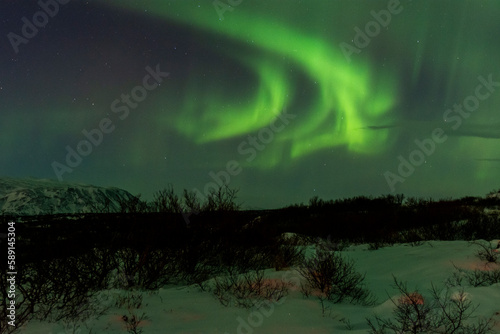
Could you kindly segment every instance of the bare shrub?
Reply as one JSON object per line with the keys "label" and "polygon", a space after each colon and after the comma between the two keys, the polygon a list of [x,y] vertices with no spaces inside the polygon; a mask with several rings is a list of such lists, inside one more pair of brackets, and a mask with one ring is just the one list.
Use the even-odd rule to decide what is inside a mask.
{"label": "bare shrub", "polygon": [[[75,257],[71,257],[47,260],[36,263],[26,263],[19,269],[16,279],[16,317],[15,322],[17,328],[28,321],[35,319],[53,322],[60,322],[73,327],[91,318],[96,318],[104,314],[109,309],[110,304],[106,302],[106,296],[100,292],[107,285],[109,272],[107,267],[101,267],[102,263],[97,263],[94,256],[90,253]],[[12,333],[14,328],[3,321],[9,319],[5,316],[0,322],[1,333]],[[8,292],[3,282],[7,282],[6,277],[0,274],[2,291]],[[7,312],[7,308],[0,305],[0,313]],[[8,298],[2,298],[5,307]],[[104,273],[97,270],[103,269]]]}
{"label": "bare shrub", "polygon": [[147,202],[142,200],[141,198],[141,194],[139,194],[129,199],[121,199],[117,202],[119,202],[120,210],[121,213],[144,213],[150,211],[150,209]]}
{"label": "bare shrub", "polygon": [[387,328],[388,329],[395,333],[428,333],[432,326],[432,321],[431,317],[432,307],[429,303],[425,301],[418,291],[409,291],[406,283],[400,282],[394,277],[394,284],[401,296],[401,297],[396,300],[391,298],[392,303],[397,307],[393,312],[394,322],[389,319],[383,319],[377,316],[375,319],[376,324],[369,319],[367,319],[369,325],[371,329],[371,333],[386,333]]}
{"label": "bare shrub", "polygon": [[276,271],[297,265],[304,261],[304,248],[287,244],[282,244],[278,246],[278,249],[275,256],[275,262],[274,266]]}
{"label": "bare shrub", "polygon": [[184,205],[186,210],[192,213],[197,213],[201,210],[201,206],[199,200],[196,195],[197,194],[193,191],[189,191],[186,189],[184,189],[183,193]]}
{"label": "bare shrub", "polygon": [[300,275],[306,279],[306,283],[305,288],[316,289],[330,301],[337,303],[347,300],[351,302],[370,303],[371,294],[363,287],[364,275],[357,272],[354,267],[354,262],[341,256],[338,252],[332,252],[319,248],[317,248],[315,257],[305,260],[302,265],[297,269]]}
{"label": "bare shrub", "polygon": [[129,289],[134,288],[139,288],[149,290],[153,290],[177,280],[180,275],[179,270],[180,272],[177,254],[168,249],[151,249],[147,248],[141,251],[131,248],[124,248],[117,251],[115,260],[117,264],[117,279],[112,283],[113,287]]}
{"label": "bare shrub", "polygon": [[176,261],[179,261],[178,272],[179,277],[185,284],[195,284],[199,286],[201,290],[205,291],[207,288],[207,280],[219,274],[223,271],[223,265],[221,262],[221,254],[225,254],[227,250],[215,247],[211,243],[206,241],[203,241],[195,245],[190,245],[178,252]]}
{"label": "bare shrub", "polygon": [[202,206],[201,211],[208,212],[219,211],[225,211],[223,212],[231,211],[235,211],[239,209],[240,205],[235,202],[237,197],[238,189],[232,189],[225,185],[215,190],[212,189],[210,193],[207,195],[206,202]]}
{"label": "bare shrub", "polygon": [[[7,270],[0,270],[0,333],[11,334],[19,327],[31,320],[34,316],[34,308],[41,297],[40,295],[44,291],[38,286],[42,284],[42,281],[32,286],[28,284],[28,274],[30,271],[27,265],[24,265],[17,269],[17,274],[15,283],[17,290],[15,298],[15,319],[11,319],[7,316],[11,315],[8,307],[11,307],[8,296],[10,293],[10,282],[6,280],[12,278],[7,274]],[[14,320],[16,327],[9,325],[8,322]],[[30,294],[30,299],[25,296]]]}
{"label": "bare shrub", "polygon": [[473,323],[468,320],[474,318],[473,314],[477,308],[467,297],[463,289],[453,294],[448,290],[439,289],[433,285],[430,290],[430,294],[428,298],[424,298],[418,291],[410,291],[405,283],[398,281],[394,276],[394,285],[401,297],[396,300],[390,298],[395,307],[392,318],[386,318],[384,319],[376,315],[374,320],[367,319],[371,334],[383,334],[388,332],[395,333],[449,333],[482,334],[491,332],[492,324],[492,319],[480,319]]}
{"label": "bare shrub", "polygon": [[153,194],[153,201],[151,205],[156,212],[169,213],[179,213],[183,212],[182,203],[179,197],[175,194],[174,189],[172,185],[168,185],[168,187],[158,191]]}
{"label": "bare shrub", "polygon": [[[86,262],[83,257],[70,257],[62,259],[55,259],[37,264],[29,278],[28,283],[20,289],[25,297],[32,300],[37,305],[34,309],[36,318],[46,320],[58,322],[63,319],[81,319],[94,313],[95,306],[92,301],[98,296],[99,292],[103,285],[95,280],[97,274],[92,263]],[[40,280],[44,284],[39,284]]]}
{"label": "bare shrub", "polygon": [[256,270],[240,275],[233,273],[215,278],[211,290],[214,295],[222,305],[227,306],[232,305],[240,307],[249,308],[257,302],[263,300],[274,301],[278,301],[282,298],[287,295],[290,283],[281,281],[264,280],[264,270]]}
{"label": "bare shrub", "polygon": [[216,274],[220,272],[220,269],[212,265],[209,262],[201,260],[203,261],[196,262],[193,267],[188,270],[184,270],[182,278],[186,281],[187,284],[196,284],[202,291],[206,291],[208,287],[207,281]]}
{"label": "bare shrub", "polygon": [[142,293],[135,291],[128,291],[125,295],[121,295],[116,298],[116,306],[120,308],[125,307],[127,308],[127,314],[122,315],[122,319],[125,323],[127,331],[132,334],[139,334],[143,332],[143,329],[138,326],[145,320],[149,319],[145,312],[139,315],[137,311],[142,307],[143,297]]}
{"label": "bare shrub", "polygon": [[499,255],[489,242],[485,242],[473,241],[469,244],[479,246],[479,248],[476,253],[476,255],[480,260],[485,261],[489,263],[497,263]]}
{"label": "bare shrub", "polygon": [[332,240],[332,239],[331,235],[328,235],[326,239],[322,238],[316,238],[316,242],[317,246],[329,251],[342,251],[349,247],[351,243],[347,240]]}
{"label": "bare shrub", "polygon": [[452,287],[459,286],[463,286],[464,279],[468,285],[475,287],[486,286],[490,286],[497,283],[500,283],[500,269],[488,270],[483,270],[477,269],[471,270],[460,268],[454,265],[455,270],[450,278],[447,279],[447,284]]}

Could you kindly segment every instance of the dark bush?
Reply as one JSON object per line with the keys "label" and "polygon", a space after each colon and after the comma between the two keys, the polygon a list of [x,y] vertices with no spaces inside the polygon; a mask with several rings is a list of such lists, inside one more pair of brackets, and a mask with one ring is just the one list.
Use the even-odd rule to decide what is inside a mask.
{"label": "dark bush", "polygon": [[227,306],[231,305],[248,308],[256,304],[263,300],[272,301],[278,301],[287,295],[290,283],[280,281],[264,280],[264,270],[253,270],[243,274],[229,273],[215,278],[210,288],[213,294],[219,301],[222,305]]}
{"label": "dark bush", "polygon": [[364,275],[357,272],[354,267],[354,262],[345,258],[339,253],[317,248],[315,256],[313,258],[305,260],[302,265],[297,269],[300,275],[306,279],[307,284],[304,288],[307,290],[309,288],[318,290],[330,301],[337,303],[347,300],[351,302],[369,303],[370,293],[363,287]]}
{"label": "dark bush", "polygon": [[432,285],[429,297],[425,298],[417,291],[411,292],[408,288],[406,283],[401,282],[394,278],[394,285],[400,295],[397,301],[391,298],[391,300],[395,306],[392,319],[384,319],[375,315],[375,320],[367,319],[368,324],[370,328],[370,333],[374,334],[395,333],[447,333],[482,334],[491,332],[491,328],[493,324],[491,319],[480,319],[474,323],[470,323],[469,319],[474,318],[473,314],[477,307],[473,306],[466,293],[462,290],[453,295],[449,290],[445,290],[439,289]]}
{"label": "dark bush", "polygon": [[479,247],[479,248],[476,253],[476,255],[480,260],[485,261],[489,263],[497,263],[498,259],[500,255],[491,245],[489,242],[472,241],[470,245],[475,245]]}
{"label": "dark bush", "polygon": [[475,287],[486,286],[490,286],[497,283],[500,283],[500,269],[490,270],[485,269],[485,270],[476,269],[472,270],[467,269],[459,268],[455,266],[455,270],[450,278],[447,279],[447,284],[451,286],[464,286],[464,280],[467,285]]}
{"label": "dark bush", "polygon": [[117,271],[116,279],[113,285],[116,287],[129,289],[133,288],[137,288],[149,290],[155,290],[167,284],[177,281],[181,275],[181,271],[178,253],[166,248],[164,249],[156,249],[146,248],[140,251],[132,248],[125,248],[116,252],[116,256],[115,260]]}

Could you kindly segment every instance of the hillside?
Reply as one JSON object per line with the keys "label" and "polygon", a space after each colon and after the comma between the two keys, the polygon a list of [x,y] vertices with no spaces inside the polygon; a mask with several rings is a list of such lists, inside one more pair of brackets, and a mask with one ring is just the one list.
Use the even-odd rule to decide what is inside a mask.
{"label": "hillside", "polygon": [[83,184],[61,182],[43,179],[17,179],[16,178],[0,178],[0,213],[10,215],[29,215],[85,213],[92,212],[115,212],[119,211],[120,207],[119,203],[125,201],[129,200],[135,196],[126,191],[118,188],[111,187],[107,188]]}

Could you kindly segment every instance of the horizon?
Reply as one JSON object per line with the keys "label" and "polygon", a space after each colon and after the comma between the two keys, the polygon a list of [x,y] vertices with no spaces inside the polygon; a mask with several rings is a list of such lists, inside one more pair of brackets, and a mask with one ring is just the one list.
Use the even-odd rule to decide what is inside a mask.
{"label": "horizon", "polygon": [[96,0],[83,3],[66,0],[21,1],[0,3],[3,29],[0,88],[3,110],[0,116],[0,151],[3,157],[0,174],[15,178],[34,178],[120,188],[149,200],[155,193],[171,184],[178,195],[184,188],[202,195],[224,184],[239,191],[237,199],[249,208],[274,209],[307,202],[312,198],[331,199],[402,194],[408,197],[441,199],[484,196],[497,190],[500,131],[500,74],[497,63],[500,47],[493,32],[500,30],[500,4],[484,2],[476,5],[466,1],[341,1],[332,3],[289,1],[285,6],[278,1],[232,1],[230,6],[220,2],[151,0],[130,2]]}
{"label": "horizon", "polygon": [[[303,202],[298,202],[288,203],[282,206],[276,207],[257,207],[247,206],[238,200],[238,194],[241,189],[233,189],[229,188],[229,190],[236,190],[236,196],[232,202],[236,205],[236,211],[257,211],[278,210],[300,206],[310,207],[313,200],[320,201],[324,204],[328,205],[347,200],[355,200],[359,198],[365,198],[371,200],[385,198],[392,196],[401,198],[401,205],[405,205],[409,199],[427,201],[437,203],[444,201],[458,201],[470,197],[477,199],[487,199],[500,194],[500,189],[495,189],[481,196],[472,196],[468,195],[459,197],[448,197],[434,198],[431,196],[409,196],[403,193],[393,194],[388,193],[376,196],[368,195],[356,195],[348,197],[327,198],[317,197],[314,196]],[[32,181],[39,183],[47,182],[51,186],[68,186],[93,187],[105,189],[115,189],[124,191],[148,204],[152,204],[156,193],[169,188],[157,189],[154,193],[148,194],[135,194],[123,188],[112,186],[102,186],[78,182],[59,181],[54,179],[40,179],[32,177],[20,178],[14,178],[3,175],[0,180],[8,179],[15,182]],[[170,185],[174,191],[175,195],[179,196],[181,203],[184,203],[183,191],[188,189],[176,189],[174,185]],[[198,195],[198,199],[201,205],[206,204],[206,198],[201,198]],[[194,213],[186,207],[182,214],[189,213]],[[17,188],[13,190],[19,190]]]}

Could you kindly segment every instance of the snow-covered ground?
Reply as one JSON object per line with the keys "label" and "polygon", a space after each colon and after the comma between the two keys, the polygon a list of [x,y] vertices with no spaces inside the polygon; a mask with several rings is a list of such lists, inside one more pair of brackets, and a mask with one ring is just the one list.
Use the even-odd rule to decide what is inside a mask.
{"label": "snow-covered ground", "polygon": [[[275,303],[264,304],[260,309],[250,309],[222,306],[210,292],[203,292],[196,286],[176,286],[164,287],[153,293],[142,291],[143,301],[139,308],[127,310],[127,306],[118,307],[114,306],[98,319],[88,321],[76,327],[69,326],[62,323],[53,323],[33,321],[25,325],[19,332],[29,334],[90,333],[128,333],[122,316],[131,317],[134,312],[137,316],[144,314],[148,317],[137,327],[145,333],[182,333],[186,334],[203,333],[245,333],[298,333],[367,333],[369,329],[366,318],[372,318],[375,313],[385,318],[391,316],[394,305],[389,298],[398,299],[398,291],[393,288],[393,275],[399,280],[407,283],[410,290],[418,290],[424,297],[431,285],[444,286],[445,282],[455,270],[454,265],[461,268],[471,269],[478,268],[486,270],[499,269],[499,265],[487,265],[475,256],[477,247],[463,241],[429,241],[417,246],[404,244],[369,250],[369,245],[358,245],[347,248],[342,253],[355,261],[357,272],[366,273],[365,286],[377,297],[377,303],[373,306],[352,305],[348,303],[336,304],[329,304],[324,315],[318,299],[313,296],[305,299],[298,286],[292,287],[288,296]],[[500,283],[485,287],[475,287],[466,286],[467,297],[478,307],[474,314],[481,317],[492,318],[497,322],[493,330],[500,334]],[[300,277],[294,269],[279,271],[269,268],[266,272],[266,279],[283,279],[296,284]],[[111,296],[126,295],[127,291],[109,290],[104,293]],[[106,303],[114,304],[112,297]],[[493,240],[492,244],[496,245],[499,240]]]}

